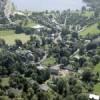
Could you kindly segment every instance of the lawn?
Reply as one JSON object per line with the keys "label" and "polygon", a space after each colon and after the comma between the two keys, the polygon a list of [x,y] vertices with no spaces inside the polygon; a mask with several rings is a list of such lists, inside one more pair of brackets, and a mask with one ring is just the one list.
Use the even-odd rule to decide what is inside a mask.
{"label": "lawn", "polygon": [[94,71],[97,72],[99,72],[100,74],[100,63],[98,64],[94,67]]}
{"label": "lawn", "polygon": [[36,25],[38,23],[31,21],[33,20],[28,20],[27,24],[22,27],[31,27]]}
{"label": "lawn", "polygon": [[88,33],[91,34],[99,34],[100,32],[100,31],[97,27],[98,24],[96,24],[98,23],[94,24],[90,26],[89,26],[84,30],[80,32],[80,35],[87,35]]}
{"label": "lawn", "polygon": [[56,63],[56,59],[55,58],[51,56],[52,57],[50,57],[45,60],[44,60],[42,64],[46,66],[50,65],[54,65]]}
{"label": "lawn", "polygon": [[5,78],[1,78],[2,80],[1,85],[4,86],[9,86],[9,77]]}
{"label": "lawn", "polygon": [[95,85],[94,88],[94,93],[98,94],[99,96],[100,94],[100,83],[99,83]]}
{"label": "lawn", "polygon": [[5,42],[9,45],[13,45],[14,44],[16,39],[20,39],[23,43],[27,42],[30,38],[30,36],[28,35],[23,34],[25,33],[19,34],[15,34],[14,30],[3,30],[5,31],[0,31],[0,38],[5,40]]}
{"label": "lawn", "polygon": [[87,11],[81,14],[83,15],[81,16],[90,17],[94,15],[94,12],[92,11]]}
{"label": "lawn", "polygon": [[[100,83],[97,83],[94,87],[94,93],[95,93],[99,95],[100,95]],[[98,64],[94,67],[94,71],[97,72],[99,72],[100,74],[100,63]]]}

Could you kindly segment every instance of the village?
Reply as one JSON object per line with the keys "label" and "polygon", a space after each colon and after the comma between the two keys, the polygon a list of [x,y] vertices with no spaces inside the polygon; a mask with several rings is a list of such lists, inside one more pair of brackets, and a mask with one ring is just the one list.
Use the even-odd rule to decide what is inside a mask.
{"label": "village", "polygon": [[[39,12],[25,11],[15,10],[15,7],[11,4],[10,0],[4,1],[0,1],[0,8],[2,8],[0,12],[0,100],[100,100],[100,61],[100,23],[99,25],[100,19],[100,13],[97,14],[95,10],[91,8],[87,8],[83,7],[80,11],[74,11],[68,10],[60,12],[61,11],[47,11]],[[95,31],[87,32],[88,28],[94,26],[96,27]],[[85,15],[87,12],[91,14],[89,16]]]}

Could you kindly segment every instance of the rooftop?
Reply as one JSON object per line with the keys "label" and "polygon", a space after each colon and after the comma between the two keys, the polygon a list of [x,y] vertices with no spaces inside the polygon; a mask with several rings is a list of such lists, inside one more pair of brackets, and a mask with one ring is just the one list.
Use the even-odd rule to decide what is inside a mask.
{"label": "rooftop", "polygon": [[89,94],[89,99],[99,100],[100,98],[98,95],[93,94]]}
{"label": "rooftop", "polygon": [[38,29],[44,28],[45,27],[41,25],[36,25],[31,28]]}

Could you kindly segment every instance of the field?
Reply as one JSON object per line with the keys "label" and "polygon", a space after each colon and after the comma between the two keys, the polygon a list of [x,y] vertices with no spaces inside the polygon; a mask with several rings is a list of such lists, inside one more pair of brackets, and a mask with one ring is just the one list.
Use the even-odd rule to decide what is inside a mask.
{"label": "field", "polygon": [[37,24],[34,20],[34,23],[32,20],[28,20],[26,25],[24,22],[23,28],[24,27],[32,27],[36,25]]}
{"label": "field", "polygon": [[4,86],[9,86],[9,77],[5,78],[1,78],[2,80],[1,85]]}
{"label": "field", "polygon": [[94,69],[95,72],[99,72],[100,74],[100,63],[96,65]]}
{"label": "field", "polygon": [[[94,93],[96,93],[100,95],[100,83],[96,83],[98,84],[95,84],[94,89]],[[100,63],[96,65],[94,69],[95,72],[99,72],[100,74]]]}
{"label": "field", "polygon": [[94,93],[98,94],[99,96],[100,94],[100,83],[99,83],[95,85],[94,88]]}
{"label": "field", "polygon": [[82,16],[89,17],[93,16],[94,14],[94,12],[92,11],[84,11],[86,12],[82,13]]}
{"label": "field", "polygon": [[19,34],[15,34],[14,30],[3,30],[5,31],[0,31],[0,38],[5,40],[5,42],[9,45],[13,45],[14,44],[16,39],[20,39],[23,43],[27,42],[30,38],[30,36],[23,34],[25,33]]}
{"label": "field", "polygon": [[96,24],[98,23],[94,24],[90,26],[89,26],[84,30],[80,32],[80,35],[87,35],[88,33],[91,34],[99,34],[100,32],[100,31],[97,27],[98,24]]}
{"label": "field", "polygon": [[54,65],[56,62],[55,58],[54,57],[50,57],[48,58],[45,60],[44,60],[42,64],[46,66],[50,65]]}

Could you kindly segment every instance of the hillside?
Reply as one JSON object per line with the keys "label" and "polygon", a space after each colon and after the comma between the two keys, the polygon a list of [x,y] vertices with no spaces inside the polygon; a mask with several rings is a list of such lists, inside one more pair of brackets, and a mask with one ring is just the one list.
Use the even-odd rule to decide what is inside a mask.
{"label": "hillside", "polygon": [[5,41],[8,45],[12,45],[15,44],[15,40],[19,39],[20,40],[24,43],[28,41],[26,40],[29,40],[30,36],[23,34],[25,33],[20,34],[16,34],[14,30],[3,30],[5,31],[0,31],[0,38],[5,40]]}
{"label": "hillside", "polygon": [[96,23],[94,24],[93,24],[87,27],[82,31],[79,33],[82,35],[87,35],[88,33],[91,34],[99,34],[100,32],[100,30],[97,28],[98,24]]}
{"label": "hillside", "polygon": [[11,0],[0,0],[0,11],[1,17],[3,13],[3,17],[4,16],[8,17],[12,12],[12,5]]}

